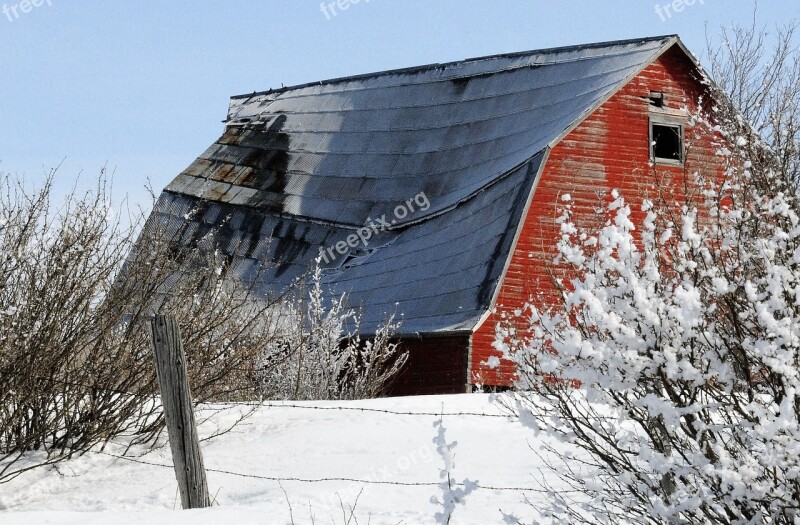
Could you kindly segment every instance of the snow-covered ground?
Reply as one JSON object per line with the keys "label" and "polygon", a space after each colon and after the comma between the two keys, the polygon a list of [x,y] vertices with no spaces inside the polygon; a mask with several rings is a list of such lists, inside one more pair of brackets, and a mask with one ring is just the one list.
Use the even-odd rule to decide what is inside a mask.
{"label": "snow-covered ground", "polygon": [[[134,450],[139,463],[113,457],[123,451],[121,442],[52,468],[36,469],[7,484],[0,484],[0,522],[5,525],[52,524],[98,525],[113,524],[184,525],[211,524],[343,524],[342,507],[355,507],[351,524],[433,524],[443,496],[440,474],[445,461],[437,450],[438,413],[504,414],[492,395],[473,395],[397,398],[355,402],[304,402],[295,407],[278,406],[260,407],[230,432],[203,442],[203,452],[215,508],[199,511],[181,511],[174,475],[171,465],[169,446],[163,446],[154,451]],[[475,482],[479,485],[454,512],[451,524],[482,524],[510,522],[503,513],[531,521],[536,514],[524,498],[541,501],[544,496],[534,492],[490,488],[539,488],[536,479],[543,467],[535,452],[541,445],[540,437],[511,417],[443,416],[444,440],[454,444],[455,466],[451,476],[457,482]],[[231,423],[245,407],[228,407],[200,427],[201,438]],[[373,483],[338,480],[314,482],[291,480],[277,481],[263,478],[349,478]],[[391,415],[380,411],[431,413],[427,415]],[[376,482],[398,482],[410,485],[381,484]],[[335,408],[331,410],[317,410],[312,407]]]}

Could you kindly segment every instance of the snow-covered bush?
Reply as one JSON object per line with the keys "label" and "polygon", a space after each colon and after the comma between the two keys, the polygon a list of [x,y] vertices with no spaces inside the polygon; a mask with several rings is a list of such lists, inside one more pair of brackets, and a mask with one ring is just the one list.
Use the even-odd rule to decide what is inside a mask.
{"label": "snow-covered bush", "polygon": [[317,265],[312,274],[308,288],[300,287],[295,301],[286,301],[283,306],[282,321],[279,328],[280,336],[267,345],[259,359],[256,375],[264,398],[315,400],[375,398],[383,395],[405,363],[408,356],[393,339],[397,326],[392,316],[378,328],[373,336],[365,340],[359,335],[360,315],[348,307],[346,294],[333,298],[326,305],[322,281],[322,271]]}
{"label": "snow-covered bush", "polygon": [[718,154],[726,167],[723,179],[696,172],[696,193],[682,202],[657,199],[643,202],[644,224],[634,224],[623,196],[615,192],[605,211],[608,221],[598,227],[579,223],[566,202],[554,270],[562,303],[556,306],[535,299],[498,326],[497,347],[518,366],[520,391],[507,400],[527,423],[572,445],[576,454],[552,462],[553,473],[575,490],[552,493],[553,507],[544,510],[558,521],[596,523],[800,523],[800,223],[800,203],[797,188],[800,142],[800,59],[791,46],[792,32],[782,33],[777,53],[766,58],[761,35],[740,29],[725,41],[729,56],[716,55],[713,72],[731,96],[716,92],[717,107],[707,122],[708,132],[722,138]]}

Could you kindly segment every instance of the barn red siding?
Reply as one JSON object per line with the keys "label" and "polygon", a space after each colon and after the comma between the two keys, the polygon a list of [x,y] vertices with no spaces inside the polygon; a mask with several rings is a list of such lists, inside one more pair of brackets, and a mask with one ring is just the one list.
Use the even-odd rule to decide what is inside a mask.
{"label": "barn red siding", "polygon": [[468,360],[469,336],[434,336],[428,335],[421,339],[405,339],[401,341],[401,348],[409,353],[408,362],[391,387],[389,394],[393,396],[465,393],[468,383]]}
{"label": "barn red siding", "polygon": [[[662,91],[665,97],[665,107],[670,109],[695,108],[702,89],[694,78],[695,72],[690,62],[676,45],[647,68],[606,102],[554,147],[543,170],[506,275],[500,286],[496,310],[476,330],[472,337],[471,382],[492,385],[509,385],[513,378],[513,367],[505,361],[496,370],[485,366],[486,359],[498,353],[492,348],[499,312],[520,307],[535,294],[542,293],[546,302],[555,298],[553,286],[547,272],[555,253],[555,243],[559,236],[559,228],[555,221],[561,211],[561,196],[566,193],[571,194],[577,220],[589,224],[597,223],[596,209],[601,199],[617,188],[635,210],[639,210],[643,196],[653,193],[657,178],[672,191],[680,193],[684,180],[684,168],[658,165],[656,174],[650,165],[649,134],[650,103],[648,98],[651,91]],[[712,142],[707,136],[696,140],[686,158],[686,171],[717,168]],[[641,214],[635,214],[634,222],[641,219]],[[687,143],[690,134],[687,126]]]}

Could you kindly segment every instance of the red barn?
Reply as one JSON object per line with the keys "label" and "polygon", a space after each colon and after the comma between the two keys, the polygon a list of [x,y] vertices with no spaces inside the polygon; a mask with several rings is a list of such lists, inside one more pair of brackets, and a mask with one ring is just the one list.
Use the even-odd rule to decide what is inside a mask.
{"label": "red barn", "polygon": [[560,198],[565,192],[591,218],[601,195],[617,188],[632,202],[658,187],[653,171],[681,178],[692,166],[715,166],[712,137],[694,137],[691,149],[684,142],[690,131],[690,115],[705,90],[699,66],[675,35],[508,54],[337,79],[233,97],[223,135],[164,190],[150,219],[196,237],[219,225],[221,244],[236,278],[255,282],[266,292],[282,292],[319,260],[332,294],[349,293],[350,305],[363,309],[362,331],[369,335],[390,313],[403,316],[399,334],[410,360],[394,391],[398,394],[451,393],[468,391],[475,384],[509,386],[513,372],[508,366],[488,367],[498,310],[521,307],[534,293],[553,289],[546,271],[555,249]]}

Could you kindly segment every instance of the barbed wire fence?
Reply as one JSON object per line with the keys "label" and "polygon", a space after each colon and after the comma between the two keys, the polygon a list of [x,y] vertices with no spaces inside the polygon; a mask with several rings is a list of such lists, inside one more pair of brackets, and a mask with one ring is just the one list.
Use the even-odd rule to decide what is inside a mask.
{"label": "barbed wire fence", "polygon": [[[404,469],[390,469],[389,476],[377,476],[384,479],[373,479],[372,472],[363,477],[322,471],[319,476],[302,476],[247,472],[229,468],[216,468],[212,455],[206,459],[210,464],[205,467],[206,472],[235,479],[247,480],[266,483],[265,493],[275,490],[277,495],[284,494],[289,502],[289,494],[281,483],[292,483],[312,485],[341,484],[346,486],[336,486],[332,494],[327,494],[328,488],[321,489],[314,505],[314,511],[337,510],[341,500],[340,494],[347,492],[358,492],[360,498],[365,486],[430,489],[431,493],[442,488],[442,481],[436,479],[432,472],[432,479],[410,480],[397,479]],[[331,413],[344,413],[381,414],[394,417],[439,419],[445,417],[451,421],[479,419],[490,421],[514,421],[519,418],[511,414],[456,410],[452,411],[401,410],[356,406],[330,406],[325,402],[318,404],[314,402],[267,401],[244,403],[209,403],[196,406],[198,414],[209,413],[218,414],[229,411],[235,411],[240,407],[248,412],[294,410]],[[147,458],[153,452],[152,448],[140,454],[127,448],[122,454],[102,449],[95,452],[116,461],[126,462],[156,469],[174,471],[174,463],[166,459],[162,460]],[[474,490],[518,494],[525,500],[530,496],[545,492],[533,478],[530,486],[513,484],[470,482]],[[451,480],[450,490],[466,488],[466,483]],[[292,523],[306,523],[302,517],[293,516]],[[217,501],[217,494],[213,494],[213,505],[226,505]],[[210,421],[211,417],[201,417],[198,421]],[[14,507],[8,501],[7,511]]]}
{"label": "barbed wire fence", "polygon": [[[410,417],[455,418],[482,418],[511,421],[518,420],[520,416],[510,413],[493,413],[462,411],[406,411],[354,406],[326,406],[288,401],[252,401],[250,402],[214,402],[197,405],[198,412],[210,411],[214,413],[238,407],[246,407],[250,410],[263,408],[268,409],[287,409],[332,412],[358,412]],[[439,486],[441,482],[395,482],[343,477],[326,477],[310,479],[287,477],[266,476],[206,468],[210,472],[275,482],[292,481],[314,483],[339,481],[368,484],[410,486]],[[118,459],[158,467],[173,469],[175,465],[152,462],[136,457],[100,451],[101,454]],[[479,485],[480,489],[524,492],[540,490],[532,487],[508,487],[484,485]],[[65,381],[56,381],[66,385],[86,387],[86,385]],[[152,400],[156,395],[146,395],[147,399]],[[205,422],[210,418],[201,418],[200,422]],[[215,434],[210,437],[217,437],[222,434]],[[126,393],[124,395],[138,395]],[[202,440],[207,441],[209,436]]]}
{"label": "barbed wire fence", "polygon": [[[395,417],[458,418],[482,418],[495,421],[501,420],[514,421],[520,419],[517,415],[510,413],[495,413],[464,411],[408,411],[356,406],[334,406],[318,404],[311,402],[281,401],[265,401],[235,402],[216,402],[204,403],[196,407],[199,412],[209,412],[213,414],[241,407],[247,409],[250,415],[258,409],[279,410],[284,409],[329,412],[353,412],[390,415]],[[280,476],[257,474],[216,468],[204,467],[207,472],[244,479],[257,480],[278,484],[283,491],[282,482],[294,482],[308,484],[317,484],[338,482],[362,486],[386,486],[439,488],[443,485],[441,481],[403,481],[387,479],[383,480],[345,476],[326,475],[317,477]],[[175,470],[174,463],[150,461],[141,456],[128,455],[128,449],[120,455],[100,449],[97,453],[114,459],[157,468]],[[470,482],[476,489],[503,492],[529,493],[542,492],[542,487],[531,487]],[[153,394],[147,395],[123,393],[127,395],[138,395],[153,401],[159,397]],[[225,433],[231,429],[213,434],[201,441],[207,441]],[[451,487],[465,488],[465,483],[452,481]],[[199,418],[201,424],[211,420],[213,416]],[[68,381],[64,381],[65,385],[82,386]]]}
{"label": "barbed wire fence", "polygon": [[[313,478],[267,476],[206,467],[205,471],[221,474],[273,482],[294,482],[307,483],[346,482],[367,485],[384,485],[414,487],[440,487],[442,482],[413,482],[391,481],[364,479],[336,476]],[[117,459],[149,466],[170,469],[174,469],[174,465],[169,463],[160,463],[144,460],[138,457],[126,456],[103,451],[97,453]],[[530,487],[486,485],[478,482],[478,488],[486,490],[521,492],[538,492],[540,488]],[[464,486],[464,483],[453,482],[453,486]]]}

